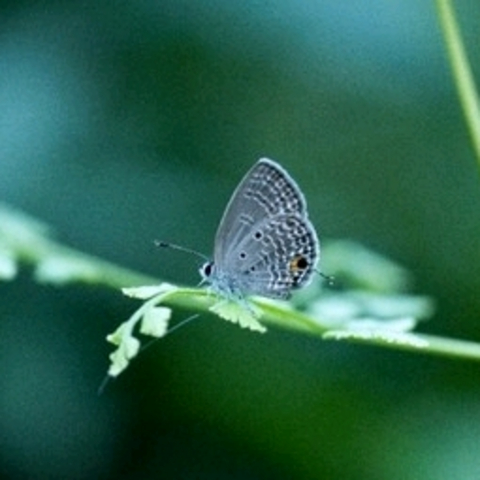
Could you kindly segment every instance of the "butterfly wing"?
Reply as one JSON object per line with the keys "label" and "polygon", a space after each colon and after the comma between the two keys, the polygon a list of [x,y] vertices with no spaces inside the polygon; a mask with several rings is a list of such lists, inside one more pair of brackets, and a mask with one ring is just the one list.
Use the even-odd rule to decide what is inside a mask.
{"label": "butterfly wing", "polygon": [[231,252],[236,251],[239,245],[255,227],[261,224],[268,218],[281,214],[293,214],[306,217],[306,201],[298,186],[286,171],[278,163],[263,157],[247,173],[234,192],[226,208],[216,233],[214,251],[214,261],[219,269],[225,270],[232,260]]}
{"label": "butterfly wing", "polygon": [[314,229],[308,218],[295,214],[278,214],[257,224],[230,253],[231,256],[224,272],[225,278],[230,278],[235,290],[248,294],[253,294],[276,298],[288,298],[292,290],[302,287],[309,282],[319,257],[319,243]]}

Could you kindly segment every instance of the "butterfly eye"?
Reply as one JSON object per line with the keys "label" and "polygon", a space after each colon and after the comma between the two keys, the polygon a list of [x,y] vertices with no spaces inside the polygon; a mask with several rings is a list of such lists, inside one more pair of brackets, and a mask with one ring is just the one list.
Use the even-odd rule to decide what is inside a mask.
{"label": "butterfly eye", "polygon": [[201,267],[200,272],[203,277],[206,278],[210,277],[213,271],[214,266],[213,262],[207,262]]}

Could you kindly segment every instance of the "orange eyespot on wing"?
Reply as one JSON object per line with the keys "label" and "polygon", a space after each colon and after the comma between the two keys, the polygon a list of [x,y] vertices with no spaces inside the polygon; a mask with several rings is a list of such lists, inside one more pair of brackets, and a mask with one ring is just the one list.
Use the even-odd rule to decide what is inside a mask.
{"label": "orange eyespot on wing", "polygon": [[301,272],[307,268],[309,264],[307,260],[304,256],[299,254],[295,256],[291,259],[289,264],[289,268],[292,273],[296,273]]}

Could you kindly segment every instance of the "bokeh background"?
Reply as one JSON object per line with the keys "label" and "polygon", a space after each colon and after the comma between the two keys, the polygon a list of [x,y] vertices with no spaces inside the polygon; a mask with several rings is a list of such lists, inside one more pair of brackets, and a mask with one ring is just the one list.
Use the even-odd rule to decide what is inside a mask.
{"label": "bokeh background", "polygon": [[[193,285],[198,282],[197,260],[182,254],[156,250],[151,240],[159,237],[210,253],[217,223],[235,185],[257,158],[268,155],[282,163],[295,177],[308,198],[310,215],[322,238],[351,238],[401,263],[414,274],[416,292],[434,297],[438,314],[419,329],[428,333],[480,341],[479,317],[480,309],[480,195],[478,171],[451,79],[433,2],[350,0],[225,1],[144,0],[125,2],[2,2],[0,9],[0,199],[50,224],[67,245],[161,279]],[[209,316],[150,348],[98,398],[96,390],[107,368],[110,347],[103,339],[138,306],[115,291],[89,286],[52,287],[35,284],[26,268],[16,281],[0,285],[0,467],[4,478],[341,479],[480,479],[480,365],[340,343],[331,343],[271,328],[266,335],[253,334]],[[459,19],[475,71],[480,79],[479,2],[456,1]],[[177,320],[190,313],[178,310]]]}

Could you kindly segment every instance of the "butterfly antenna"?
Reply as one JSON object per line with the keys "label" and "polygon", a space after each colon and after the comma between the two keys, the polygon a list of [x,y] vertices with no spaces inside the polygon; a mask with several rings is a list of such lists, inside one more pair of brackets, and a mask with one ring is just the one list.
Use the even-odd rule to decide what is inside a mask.
{"label": "butterfly antenna", "polygon": [[211,261],[208,257],[201,253],[195,250],[189,248],[174,244],[158,240],[155,240],[154,243],[157,247],[168,248],[169,248],[187,253],[192,254],[206,261]]}

